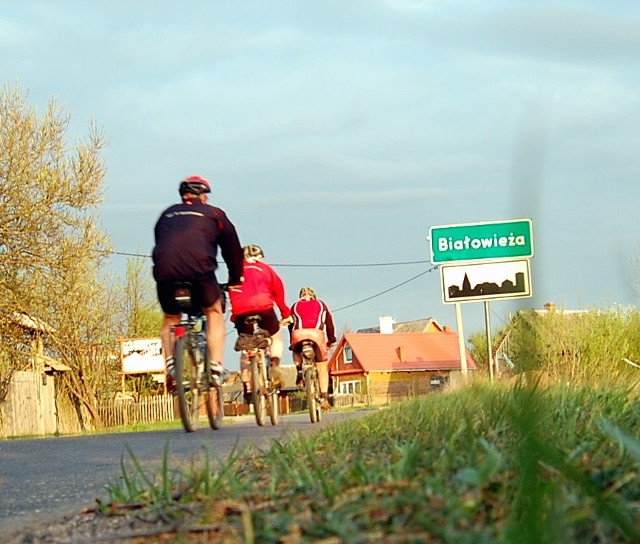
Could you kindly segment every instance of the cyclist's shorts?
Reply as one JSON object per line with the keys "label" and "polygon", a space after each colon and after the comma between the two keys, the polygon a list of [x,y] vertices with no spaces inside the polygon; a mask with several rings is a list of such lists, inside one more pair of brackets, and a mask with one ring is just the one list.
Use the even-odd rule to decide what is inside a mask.
{"label": "cyclist's shorts", "polygon": [[274,309],[266,310],[239,315],[235,317],[235,327],[238,333],[253,334],[253,325],[250,323],[245,323],[245,318],[254,315],[258,315],[261,317],[260,328],[267,330],[271,336],[272,336],[278,332],[280,328],[280,324]]}
{"label": "cyclist's shorts", "polygon": [[[199,305],[202,308],[208,308],[214,305],[221,297],[221,290],[216,277],[200,280],[188,280],[192,285],[192,291],[191,295],[195,306]],[[171,280],[161,280],[156,283],[158,300],[164,313],[170,315],[179,315],[181,311],[175,300],[175,288],[176,282]]]}

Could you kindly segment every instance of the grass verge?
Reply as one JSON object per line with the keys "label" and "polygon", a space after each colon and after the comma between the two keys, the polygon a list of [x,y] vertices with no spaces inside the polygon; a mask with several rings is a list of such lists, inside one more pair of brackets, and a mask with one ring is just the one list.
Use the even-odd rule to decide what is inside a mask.
{"label": "grass verge", "polygon": [[177,541],[261,542],[388,543],[404,542],[481,543],[582,543],[640,542],[640,440],[640,401],[630,390],[557,387],[545,389],[476,384],[466,389],[416,398],[309,435],[297,435],[250,456],[237,451],[223,462],[171,469],[164,463],[159,475],[151,476],[134,459],[133,468],[123,467],[122,484],[109,488],[110,503],[102,506],[105,514],[114,514],[134,505],[153,517],[161,517]]}

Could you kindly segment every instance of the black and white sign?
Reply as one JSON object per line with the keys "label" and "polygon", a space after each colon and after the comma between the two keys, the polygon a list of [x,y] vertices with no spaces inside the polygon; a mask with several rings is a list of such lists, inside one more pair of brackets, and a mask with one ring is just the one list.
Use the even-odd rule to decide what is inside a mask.
{"label": "black and white sign", "polygon": [[496,261],[474,264],[446,265],[440,266],[442,283],[443,302],[448,303],[513,298],[531,297],[530,261],[526,259],[521,260]]}

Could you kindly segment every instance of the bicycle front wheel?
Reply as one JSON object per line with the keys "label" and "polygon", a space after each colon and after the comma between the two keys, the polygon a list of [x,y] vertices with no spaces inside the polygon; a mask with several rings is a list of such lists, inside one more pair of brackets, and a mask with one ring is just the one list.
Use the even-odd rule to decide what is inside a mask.
{"label": "bicycle front wheel", "polygon": [[266,398],[264,394],[265,385],[262,373],[264,363],[258,359],[261,357],[257,354],[251,358],[252,399],[252,403],[254,408],[254,413],[256,421],[259,426],[263,426],[266,421],[266,415],[267,409],[266,402]]}
{"label": "bicycle front wheel", "polygon": [[186,336],[182,336],[176,340],[175,358],[176,386],[179,411],[184,429],[188,432],[192,432],[196,430],[198,426],[200,400],[198,386],[198,371],[196,362],[188,346]]}

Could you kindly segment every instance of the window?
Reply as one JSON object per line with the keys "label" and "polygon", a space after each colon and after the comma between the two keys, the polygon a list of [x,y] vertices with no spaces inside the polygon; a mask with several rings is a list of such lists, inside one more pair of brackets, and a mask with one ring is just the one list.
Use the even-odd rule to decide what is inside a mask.
{"label": "window", "polygon": [[340,394],[361,394],[361,383],[355,380],[353,381],[345,381],[340,383]]}
{"label": "window", "polygon": [[346,345],[344,349],[343,355],[345,364],[346,363],[352,363],[352,350],[350,346]]}

